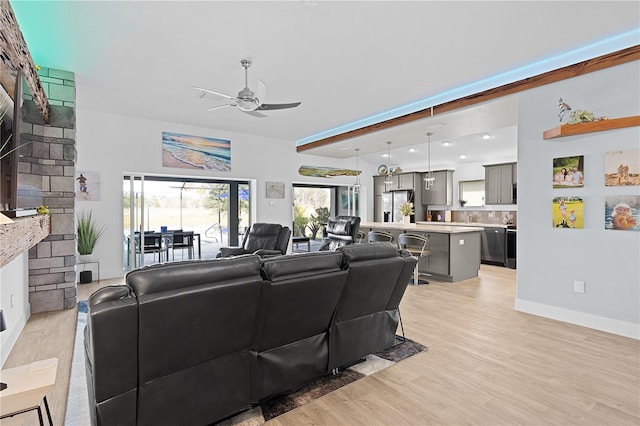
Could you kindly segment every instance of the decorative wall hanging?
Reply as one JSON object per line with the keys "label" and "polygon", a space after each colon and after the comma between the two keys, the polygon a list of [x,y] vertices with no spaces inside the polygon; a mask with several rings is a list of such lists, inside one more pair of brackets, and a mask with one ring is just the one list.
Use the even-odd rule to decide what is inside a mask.
{"label": "decorative wall hanging", "polygon": [[75,192],[77,200],[84,201],[100,201],[100,173],[91,171],[76,171],[75,184],[76,191]]}
{"label": "decorative wall hanging", "polygon": [[583,197],[573,196],[571,197],[554,197],[552,204],[552,221],[554,227],[559,228],[565,228],[580,229],[584,228],[584,201]]}
{"label": "decorative wall hanging", "polygon": [[605,229],[610,230],[640,231],[640,195],[627,195],[623,196],[605,196]]}
{"label": "decorative wall hanging", "polygon": [[231,171],[231,141],[222,139],[194,136],[168,132],[162,132],[163,167],[211,170],[226,172]]}
{"label": "decorative wall hanging", "polygon": [[624,150],[609,152],[605,153],[605,186],[612,186],[640,185],[640,150]]}
{"label": "decorative wall hanging", "polygon": [[266,181],[266,198],[281,199],[285,198],[285,182],[278,182]]}
{"label": "decorative wall hanging", "polygon": [[342,168],[324,167],[308,166],[301,166],[299,169],[299,174],[303,176],[316,177],[330,178],[336,176],[358,176],[361,172],[357,170],[348,169]]}
{"label": "decorative wall hanging", "polygon": [[576,156],[572,157],[553,158],[553,188],[565,188],[569,187],[574,188],[584,186],[584,156]]}

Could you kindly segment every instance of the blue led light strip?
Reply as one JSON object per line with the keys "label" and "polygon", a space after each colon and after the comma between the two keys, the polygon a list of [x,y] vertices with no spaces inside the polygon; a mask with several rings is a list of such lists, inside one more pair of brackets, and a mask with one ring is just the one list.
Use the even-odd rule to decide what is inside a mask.
{"label": "blue led light strip", "polygon": [[418,101],[373,115],[320,132],[300,139],[296,141],[296,146],[300,146],[333,136],[426,109],[433,106],[458,99],[497,87],[535,76],[603,55],[634,46],[640,42],[640,27],[627,32],[601,40],[597,42],[548,58],[468,84],[452,89]]}

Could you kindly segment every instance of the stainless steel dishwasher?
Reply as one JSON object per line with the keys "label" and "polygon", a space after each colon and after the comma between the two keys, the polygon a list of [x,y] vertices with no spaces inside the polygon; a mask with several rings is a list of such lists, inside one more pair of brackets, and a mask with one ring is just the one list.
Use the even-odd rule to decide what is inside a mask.
{"label": "stainless steel dishwasher", "polygon": [[485,227],[481,237],[481,263],[498,265],[501,266],[507,266],[506,255],[506,229],[497,227]]}

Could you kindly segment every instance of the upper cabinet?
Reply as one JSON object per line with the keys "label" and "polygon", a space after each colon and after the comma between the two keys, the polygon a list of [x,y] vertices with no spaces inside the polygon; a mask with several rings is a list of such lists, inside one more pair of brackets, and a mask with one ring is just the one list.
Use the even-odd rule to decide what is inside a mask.
{"label": "upper cabinet", "polygon": [[412,190],[420,189],[419,188],[421,177],[421,173],[408,172],[410,173],[401,173],[390,176],[390,182],[386,186],[385,191]]}
{"label": "upper cabinet", "polygon": [[453,201],[453,170],[442,170],[440,171],[434,171],[433,175],[435,179],[432,186],[428,191],[425,187],[424,177],[428,175],[423,172],[420,186],[421,184],[422,198],[422,204],[427,205],[452,205]]}
{"label": "upper cabinet", "polygon": [[485,165],[485,205],[506,204],[516,204],[515,194],[517,178],[517,163],[504,163],[506,164]]}

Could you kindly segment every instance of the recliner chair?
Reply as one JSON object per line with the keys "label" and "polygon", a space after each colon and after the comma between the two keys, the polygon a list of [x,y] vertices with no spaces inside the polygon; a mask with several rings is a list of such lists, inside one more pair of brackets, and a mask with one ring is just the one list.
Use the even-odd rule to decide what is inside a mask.
{"label": "recliner chair", "polygon": [[319,251],[329,250],[333,251],[340,247],[355,243],[357,239],[361,218],[357,216],[337,216],[334,221],[329,221],[326,230],[327,235],[323,240],[319,249]]}
{"label": "recliner chair", "polygon": [[256,223],[251,226],[248,232],[245,233],[241,247],[221,247],[218,257],[227,257],[248,254],[256,254],[261,257],[265,257],[286,254],[289,241],[291,235],[291,231],[288,227],[284,227],[279,224]]}

